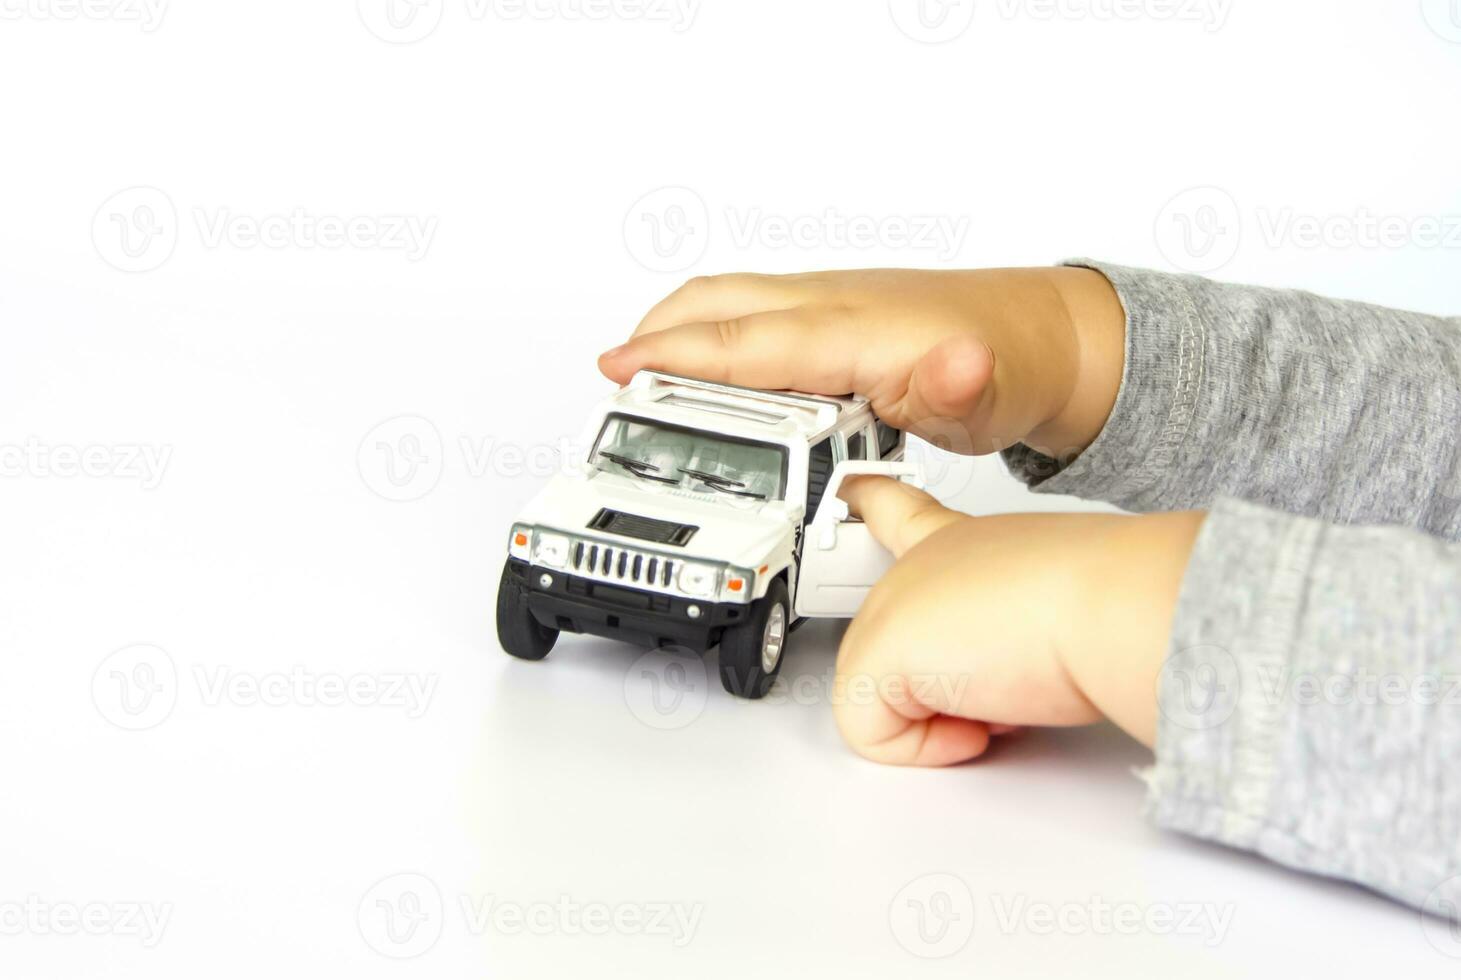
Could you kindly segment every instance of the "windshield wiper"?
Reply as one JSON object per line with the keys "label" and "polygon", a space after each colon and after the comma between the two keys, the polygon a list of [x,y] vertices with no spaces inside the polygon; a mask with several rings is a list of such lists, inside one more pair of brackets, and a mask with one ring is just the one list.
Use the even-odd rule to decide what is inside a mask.
{"label": "windshield wiper", "polygon": [[599,450],[598,455],[617,464],[637,477],[673,485],[677,485],[679,481],[671,478],[653,475],[662,470],[656,464],[604,450]]}
{"label": "windshield wiper", "polygon": [[728,494],[764,500],[767,496],[761,493],[745,490],[746,484],[722,475],[688,468],[681,467],[678,471],[704,482],[714,490]]}

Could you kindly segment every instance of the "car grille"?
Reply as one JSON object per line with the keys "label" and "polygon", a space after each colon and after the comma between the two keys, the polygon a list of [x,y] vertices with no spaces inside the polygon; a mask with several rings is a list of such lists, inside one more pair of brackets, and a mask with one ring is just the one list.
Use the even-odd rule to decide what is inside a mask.
{"label": "car grille", "polygon": [[661,590],[671,590],[678,561],[656,554],[599,542],[574,539],[570,556],[571,568],[575,573],[613,582]]}
{"label": "car grille", "polygon": [[598,510],[588,526],[592,529],[662,544],[681,546],[687,544],[699,528],[695,526],[631,514],[606,508]]}

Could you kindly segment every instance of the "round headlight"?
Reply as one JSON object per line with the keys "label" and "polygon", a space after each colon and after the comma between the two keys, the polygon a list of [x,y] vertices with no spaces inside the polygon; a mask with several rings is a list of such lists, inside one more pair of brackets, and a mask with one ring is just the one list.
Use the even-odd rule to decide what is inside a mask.
{"label": "round headlight", "polygon": [[534,556],[535,563],[557,568],[563,567],[566,563],[569,551],[569,541],[566,536],[540,532],[536,537]]}
{"label": "round headlight", "polygon": [[682,564],[677,576],[677,583],[681,591],[689,595],[707,597],[714,594],[718,581],[718,569],[712,566],[690,563]]}

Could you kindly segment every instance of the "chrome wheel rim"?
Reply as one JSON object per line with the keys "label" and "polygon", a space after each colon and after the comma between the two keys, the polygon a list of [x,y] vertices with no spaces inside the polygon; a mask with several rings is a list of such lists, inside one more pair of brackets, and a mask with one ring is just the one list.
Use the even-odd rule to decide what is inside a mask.
{"label": "chrome wheel rim", "polygon": [[764,631],[761,652],[761,666],[764,673],[769,674],[777,668],[783,647],[786,623],[786,615],[784,606],[778,602],[771,608]]}

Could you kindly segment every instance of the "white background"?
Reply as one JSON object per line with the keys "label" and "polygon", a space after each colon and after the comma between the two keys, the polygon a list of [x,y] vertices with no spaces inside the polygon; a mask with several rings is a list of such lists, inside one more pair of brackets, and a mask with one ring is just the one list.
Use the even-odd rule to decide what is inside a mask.
{"label": "white background", "polygon": [[[692,663],[571,636],[542,664],[511,662],[496,646],[491,613],[507,525],[605,387],[592,362],[685,275],[733,269],[1036,264],[1080,254],[1452,313],[1460,309],[1456,96],[1461,72],[1461,13],[1439,3],[1078,1],[915,4],[704,0],[687,8],[540,0],[520,17],[509,3],[431,0],[394,31],[382,3],[216,2],[128,3],[0,0],[0,664],[0,973],[12,977],[979,975],[1275,974],[1454,976],[1456,945],[1383,899],[1149,829],[1141,818],[1143,750],[1112,730],[1024,734],[977,764],[946,771],[887,770],[857,759],[841,746],[825,701],[839,630],[819,623],[799,633],[781,685],[764,704],[733,702]],[[941,489],[972,511],[1044,507],[987,461],[953,470]],[[595,903],[629,917],[671,907],[698,916],[688,938],[633,926],[590,935],[576,917]],[[464,913],[487,898],[535,917],[534,932]],[[1131,910],[1155,923],[1122,933],[1089,912],[1099,904]],[[1204,905],[1228,918],[1222,935],[1181,918]],[[316,233],[354,218],[350,243],[321,248]],[[411,250],[391,230],[398,216],[430,229]],[[961,234],[904,241],[929,216]],[[131,924],[129,908],[167,916],[162,932]],[[837,227],[863,218],[874,241],[847,242]],[[91,916],[92,933],[68,934],[67,910]],[[650,705],[652,677],[680,698]],[[416,701],[392,687],[406,678],[426,686]]]}

